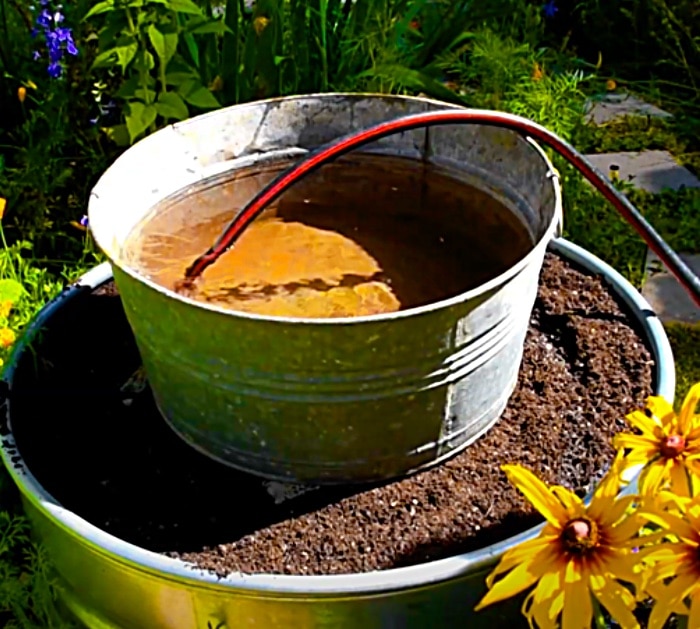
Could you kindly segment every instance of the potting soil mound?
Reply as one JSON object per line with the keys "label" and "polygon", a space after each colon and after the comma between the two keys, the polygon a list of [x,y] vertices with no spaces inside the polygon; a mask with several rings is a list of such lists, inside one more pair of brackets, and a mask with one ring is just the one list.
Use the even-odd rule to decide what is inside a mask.
{"label": "potting soil mound", "polygon": [[179,558],[224,575],[232,571],[301,574],[328,574],[370,571],[420,563],[476,549],[523,531],[541,520],[508,483],[498,466],[518,462],[538,472],[546,481],[560,483],[584,495],[607,468],[612,457],[611,436],[625,427],[624,414],[640,406],[651,392],[653,362],[633,323],[598,278],[585,275],[554,255],[548,253],[527,339],[518,385],[502,418],[490,432],[448,463],[408,478],[378,486],[313,489],[280,486],[224,467],[200,455],[174,435],[160,417],[140,373],[138,353],[113,284],[75,298],[49,325],[19,366],[12,396],[13,428],[25,462],[42,485],[67,508],[114,535],[139,546]]}

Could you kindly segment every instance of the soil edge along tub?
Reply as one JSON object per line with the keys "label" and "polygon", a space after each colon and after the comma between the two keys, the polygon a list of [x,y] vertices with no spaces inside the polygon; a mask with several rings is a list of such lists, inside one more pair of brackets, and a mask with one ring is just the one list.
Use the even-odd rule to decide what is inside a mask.
{"label": "soil edge along tub", "polygon": [[[463,626],[492,628],[525,624],[517,609],[497,605],[474,615],[473,607],[485,591],[484,578],[505,550],[538,533],[539,527],[480,550],[414,566],[360,574],[323,576],[247,575],[235,573],[223,578],[117,539],[58,503],[38,482],[18,448],[13,431],[13,404],[11,396],[0,416],[1,452],[5,463],[19,489],[33,529],[45,547],[59,577],[62,593],[73,612],[91,629],[262,629],[332,629],[341,628],[384,629],[388,627],[450,629]],[[673,357],[663,327],[639,293],[614,270],[589,253],[563,239],[552,242],[553,250],[594,274],[602,275],[638,323],[654,360],[654,393],[673,399],[675,380]],[[34,394],[26,376],[33,366],[33,343],[41,351],[41,329],[51,330],[52,322],[63,316],[91,290],[112,278],[107,262],[84,276],[80,281],[43,309],[21,341],[3,376],[11,391],[22,388],[25,395]],[[16,384],[24,372],[24,385]]]}
{"label": "soil edge along tub", "polygon": [[[529,231],[533,245],[527,254],[502,274],[472,290],[443,301],[398,312],[353,318],[319,319],[271,317],[235,312],[184,297],[149,280],[130,266],[123,245],[132,231],[161,204],[225,183],[241,169],[303,154],[342,136],[403,115],[446,109],[446,104],[417,98],[340,94],[283,98],[231,107],[167,127],[129,148],[106,172],[92,191],[88,219],[97,244],[107,254],[161,414],[188,443],[219,461],[259,475],[280,480],[323,483],[372,481],[398,476],[442,461],[478,438],[497,420],[514,388],[545,250],[561,222],[561,199],[558,179],[544,153],[534,142],[508,130],[460,124],[414,130],[378,140],[361,151],[415,159],[448,166],[465,184],[479,188],[513,212]],[[191,213],[192,225],[206,217],[197,210]]]}

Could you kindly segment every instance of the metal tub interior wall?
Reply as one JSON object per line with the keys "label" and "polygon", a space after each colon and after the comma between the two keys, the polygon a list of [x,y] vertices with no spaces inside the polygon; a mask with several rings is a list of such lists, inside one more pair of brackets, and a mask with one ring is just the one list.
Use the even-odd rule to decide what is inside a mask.
{"label": "metal tub interior wall", "polygon": [[[199,580],[194,579],[197,573],[183,568],[173,571],[173,561],[162,561],[163,572],[150,571],[137,563],[143,557],[116,556],[109,553],[112,545],[105,534],[105,547],[89,544],[75,534],[59,527],[25,499],[25,508],[34,528],[45,546],[58,573],[63,600],[73,614],[90,629],[396,629],[452,629],[463,626],[468,618],[469,628],[525,627],[517,602],[494,606],[476,615],[472,609],[486,592],[484,581],[491,563],[487,554],[480,568],[464,571],[451,579],[430,583],[430,566],[420,566],[414,569],[414,587],[393,588],[393,574],[386,573],[383,586],[373,590],[346,588],[355,578],[345,581],[343,577],[317,577],[327,581],[326,592],[304,591],[303,587],[292,591],[275,591],[274,578],[269,577],[269,588],[246,591],[244,578],[238,587],[233,587],[210,574]],[[301,578],[306,584],[314,578]]]}
{"label": "metal tub interior wall", "polygon": [[296,320],[235,313],[187,300],[146,280],[131,269],[122,249],[126,236],[160,201],[225,177],[271,152],[314,148],[337,137],[404,114],[447,108],[445,104],[420,99],[355,95],[325,95],[288,98],[228,108],[169,127],[146,138],[121,156],[99,181],[90,200],[90,224],[98,244],[107,253],[159,407],[174,429],[195,447],[225,463],[275,479],[312,482],[365,481],[391,477],[429,465],[455,453],[488,429],[501,413],[514,387],[545,248],[559,222],[561,209],[558,183],[544,154],[529,141],[509,131],[475,126],[453,126],[411,131],[373,143],[367,150],[436,161],[449,161],[464,180],[501,200],[529,226],[535,245],[529,255],[509,271],[479,289],[435,305],[385,315],[339,320]]}

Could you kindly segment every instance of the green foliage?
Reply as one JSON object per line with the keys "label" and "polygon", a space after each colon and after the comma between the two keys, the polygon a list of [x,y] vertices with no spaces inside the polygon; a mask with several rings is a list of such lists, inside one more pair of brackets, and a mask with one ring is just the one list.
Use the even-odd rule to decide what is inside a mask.
{"label": "green foliage", "polygon": [[68,621],[58,607],[56,588],[49,563],[43,548],[30,541],[27,523],[23,517],[0,511],[0,620],[6,629],[65,629],[78,626]]}
{"label": "green foliage", "polygon": [[669,121],[653,117],[629,116],[603,126],[587,125],[579,127],[574,142],[578,149],[585,153],[596,153],[653,150],[666,150],[672,153],[677,160],[700,176],[700,119],[680,114]]}
{"label": "green foliage", "polygon": [[[564,235],[608,262],[630,280],[636,287],[641,288],[645,274],[646,245],[641,238],[589,184],[568,166],[562,166],[564,214]],[[652,194],[623,185],[625,194],[674,250],[693,253],[700,251],[700,189],[667,190],[659,194]]]}
{"label": "green foliage", "polygon": [[678,403],[683,400],[686,394],[695,383],[700,382],[700,354],[697,350],[700,346],[700,324],[691,325],[679,323],[670,323],[665,326],[672,348],[676,365],[676,402]]}
{"label": "green foliage", "polygon": [[621,0],[614,2],[603,0],[583,0],[576,4],[570,21],[575,32],[572,40],[583,49],[595,53],[601,51],[608,65],[616,70],[618,74],[631,78],[658,77],[684,84],[692,88],[697,99],[700,93],[700,6],[696,0]]}
{"label": "green foliage", "polygon": [[203,85],[197,66],[200,58],[196,35],[223,34],[227,28],[222,21],[209,18],[192,0],[103,0],[92,7],[84,18],[99,23],[98,46],[99,50],[92,68],[119,68],[123,80],[115,95],[125,103],[125,127],[109,129],[110,137],[117,139],[123,137],[125,129],[131,143],[148,131],[154,131],[159,123],[183,120],[190,116],[190,107],[200,111],[220,107],[215,95]]}
{"label": "green foliage", "polygon": [[545,126],[563,138],[570,139],[582,124],[586,98],[583,88],[588,77],[579,69],[558,69],[558,56],[547,51],[536,51],[529,44],[516,41],[487,29],[481,29],[471,34],[470,40],[456,55],[446,60],[445,68],[462,88],[465,101],[475,107],[502,110],[529,118]]}
{"label": "green foliage", "polygon": [[555,160],[562,176],[564,215],[564,236],[598,256],[622,273],[634,286],[641,287],[644,277],[644,267],[646,252],[645,244],[632,228],[617,214],[613,207],[576,172],[570,167],[562,164]]}

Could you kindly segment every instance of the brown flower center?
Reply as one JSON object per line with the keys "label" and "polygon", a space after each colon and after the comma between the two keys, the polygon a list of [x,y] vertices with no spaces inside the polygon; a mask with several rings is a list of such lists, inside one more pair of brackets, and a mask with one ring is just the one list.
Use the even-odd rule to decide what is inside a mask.
{"label": "brown flower center", "polygon": [[563,529],[561,539],[565,548],[568,552],[581,553],[588,551],[597,545],[599,537],[597,524],[593,520],[583,517],[569,521]]}
{"label": "brown flower center", "polygon": [[682,454],[686,446],[686,441],[683,436],[674,434],[667,437],[662,441],[659,449],[662,456],[670,459],[675,458],[681,454]]}

